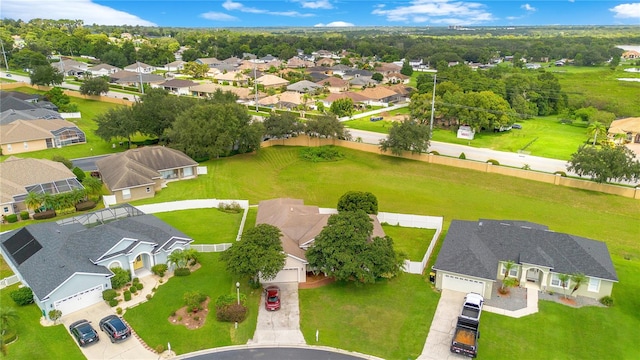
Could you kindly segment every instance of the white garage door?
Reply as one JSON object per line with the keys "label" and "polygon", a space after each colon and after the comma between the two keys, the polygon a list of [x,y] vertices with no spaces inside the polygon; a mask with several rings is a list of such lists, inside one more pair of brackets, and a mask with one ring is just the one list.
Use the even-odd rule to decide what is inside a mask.
{"label": "white garage door", "polygon": [[100,285],[93,288],[80,292],[61,300],[55,302],[54,305],[56,309],[61,311],[63,316],[82,309],[89,306],[97,303],[104,300],[102,298],[102,293],[103,285]]}
{"label": "white garage door", "polygon": [[266,282],[270,283],[289,282],[298,282],[298,273],[299,269],[297,268],[286,268],[282,270],[281,270],[274,279],[267,281],[263,281]]}
{"label": "white garage door", "polygon": [[442,289],[448,289],[467,293],[470,292],[474,292],[484,296],[484,282],[454,275],[447,274],[443,274],[442,285]]}

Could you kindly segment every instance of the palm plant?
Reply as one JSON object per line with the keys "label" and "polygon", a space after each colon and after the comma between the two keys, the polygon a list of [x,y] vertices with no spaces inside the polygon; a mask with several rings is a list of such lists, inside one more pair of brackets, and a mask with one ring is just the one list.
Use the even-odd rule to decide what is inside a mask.
{"label": "palm plant", "polygon": [[43,202],[43,194],[41,194],[34,192],[29,192],[25,198],[24,201],[25,205],[28,209],[36,211],[36,210],[40,208]]}
{"label": "palm plant", "polygon": [[4,333],[19,320],[19,316],[17,311],[13,308],[4,306],[0,308],[0,336],[6,334]]}
{"label": "palm plant", "polygon": [[44,194],[43,192],[42,203],[43,207],[44,206],[45,210],[51,210],[56,209],[58,200],[56,197],[49,193],[45,192]]}
{"label": "palm plant", "polygon": [[85,188],[87,196],[88,195],[97,197],[97,196],[101,195],[103,187],[103,184],[101,180],[97,178],[90,176],[91,177],[86,177],[82,182],[82,183]]}
{"label": "palm plant", "polygon": [[562,288],[563,287],[564,296],[565,300],[567,297],[566,290],[569,284],[569,282],[571,278],[571,276],[567,274],[559,274],[558,277],[561,283]]}
{"label": "palm plant", "polygon": [[572,275],[571,276],[571,280],[574,284],[572,291],[570,295],[572,295],[578,290],[580,286],[587,282],[587,278],[584,274],[580,273],[576,273]]}
{"label": "palm plant", "polygon": [[173,264],[178,268],[184,268],[187,266],[188,262],[187,254],[182,250],[179,249],[174,251],[167,257],[167,263],[172,264]]}
{"label": "palm plant", "polygon": [[595,146],[597,142],[597,139],[599,135],[606,136],[606,134],[607,130],[605,125],[598,121],[593,121],[587,128],[587,132],[590,137],[593,137],[593,145]]}

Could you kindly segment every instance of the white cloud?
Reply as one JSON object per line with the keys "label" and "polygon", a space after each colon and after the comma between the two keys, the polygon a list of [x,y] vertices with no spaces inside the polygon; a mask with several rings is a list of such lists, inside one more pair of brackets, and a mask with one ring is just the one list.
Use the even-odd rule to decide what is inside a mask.
{"label": "white cloud", "polygon": [[567,0],[572,3],[576,1],[574,0]]}
{"label": "white cloud", "polygon": [[527,3],[523,5],[522,4],[521,8],[527,11],[534,12],[536,11],[536,8],[533,7],[529,4]]}
{"label": "white cloud", "polygon": [[300,3],[302,7],[302,8],[317,9],[332,9],[334,8],[332,4],[327,0],[307,1],[309,0],[292,0],[293,2]]}
{"label": "white cloud", "polygon": [[206,13],[200,14],[200,18],[201,17],[205,19],[217,21],[235,21],[239,20],[238,18],[228,14],[224,13],[211,11]]}
{"label": "white cloud", "polygon": [[454,1],[448,0],[413,0],[407,5],[403,5],[393,8],[387,8],[383,5],[376,5],[372,14],[386,17],[387,21],[397,22],[418,23],[428,22],[440,24],[452,24],[454,23],[475,24],[494,20],[494,16],[484,9],[487,7],[483,4],[475,2]]}
{"label": "white cloud", "polygon": [[314,27],[351,27],[356,26],[352,23],[341,21],[336,21],[326,24],[319,23],[319,24],[314,25]]}
{"label": "white cloud", "polygon": [[316,15],[309,13],[300,13],[296,11],[273,11],[265,9],[261,9],[252,7],[248,7],[241,3],[230,0],[226,0],[222,5],[226,10],[231,11],[238,11],[246,13],[261,14],[280,16],[295,17],[311,17]]}
{"label": "white cloud", "polygon": [[640,19],[640,3],[628,3],[626,4],[621,4],[614,7],[609,10],[615,13],[615,18],[636,18]]}
{"label": "white cloud", "polygon": [[154,23],[143,19],[135,15],[106,6],[94,3],[90,0],[2,0],[2,18],[20,19],[26,21],[37,18],[48,19],[79,19],[88,25],[96,24],[103,25],[127,25],[158,26]]}

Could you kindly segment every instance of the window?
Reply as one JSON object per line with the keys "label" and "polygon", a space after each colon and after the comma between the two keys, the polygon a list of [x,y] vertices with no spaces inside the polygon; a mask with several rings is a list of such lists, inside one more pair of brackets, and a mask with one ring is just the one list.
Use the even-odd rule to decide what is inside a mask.
{"label": "window", "polygon": [[24,149],[28,149],[28,142],[23,142]]}
{"label": "window", "polygon": [[131,193],[130,189],[123,189],[122,192],[123,199],[127,199],[131,198]]}
{"label": "window", "polygon": [[594,278],[589,278],[588,291],[591,292],[599,292],[600,283],[600,279]]}
{"label": "window", "polygon": [[193,176],[193,168],[191,167],[187,167],[183,169],[183,176],[186,177]]}
{"label": "window", "polygon": [[7,213],[9,212],[9,208],[8,207],[4,207],[3,210],[6,214]]}
{"label": "window", "polygon": [[146,187],[146,193],[150,193],[151,192],[151,188],[150,187]]}
{"label": "window", "polygon": [[[513,264],[515,265],[510,269],[509,274],[510,277],[518,277],[519,266],[517,264]],[[504,263],[501,263],[501,273],[504,277],[506,268]]]}
{"label": "window", "polygon": [[[560,274],[554,273],[551,278],[551,286],[563,288],[562,283],[562,282],[559,277]],[[565,285],[566,288],[569,288],[569,285],[570,281],[567,281],[567,283]]]}
{"label": "window", "polygon": [[7,149],[10,153],[12,150],[12,145],[11,144],[7,144]]}

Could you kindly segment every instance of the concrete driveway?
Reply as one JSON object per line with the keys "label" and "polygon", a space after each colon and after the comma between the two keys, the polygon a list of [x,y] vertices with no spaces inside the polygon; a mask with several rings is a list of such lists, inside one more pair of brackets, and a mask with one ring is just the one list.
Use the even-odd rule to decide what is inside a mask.
{"label": "concrete driveway", "polygon": [[460,314],[462,306],[466,293],[443,289],[430,329],[422,354],[417,358],[421,360],[467,359],[467,357],[450,352],[450,347],[458,316]]}
{"label": "concrete driveway", "polygon": [[[80,348],[86,358],[90,360],[99,359],[138,359],[142,360],[147,359],[158,359],[158,355],[146,349],[135,335],[130,338],[120,343],[111,343],[108,335],[100,330],[99,325],[99,321],[104,317],[115,313],[114,309],[110,307],[104,301],[94,305],[62,317],[62,322],[67,330],[70,324],[76,321],[83,319],[89,320],[94,328],[98,333],[100,338],[99,342]],[[76,338],[69,334],[75,344],[77,345]]]}
{"label": "concrete driveway", "polygon": [[266,310],[264,304],[265,298],[264,291],[261,297],[261,303],[258,316],[256,329],[253,339],[249,340],[248,344],[271,345],[279,345],[284,344],[288,345],[301,344],[306,344],[303,336],[300,330],[300,317],[298,291],[298,283],[276,283],[268,285],[275,285],[280,287],[281,297],[281,310],[273,311]]}

